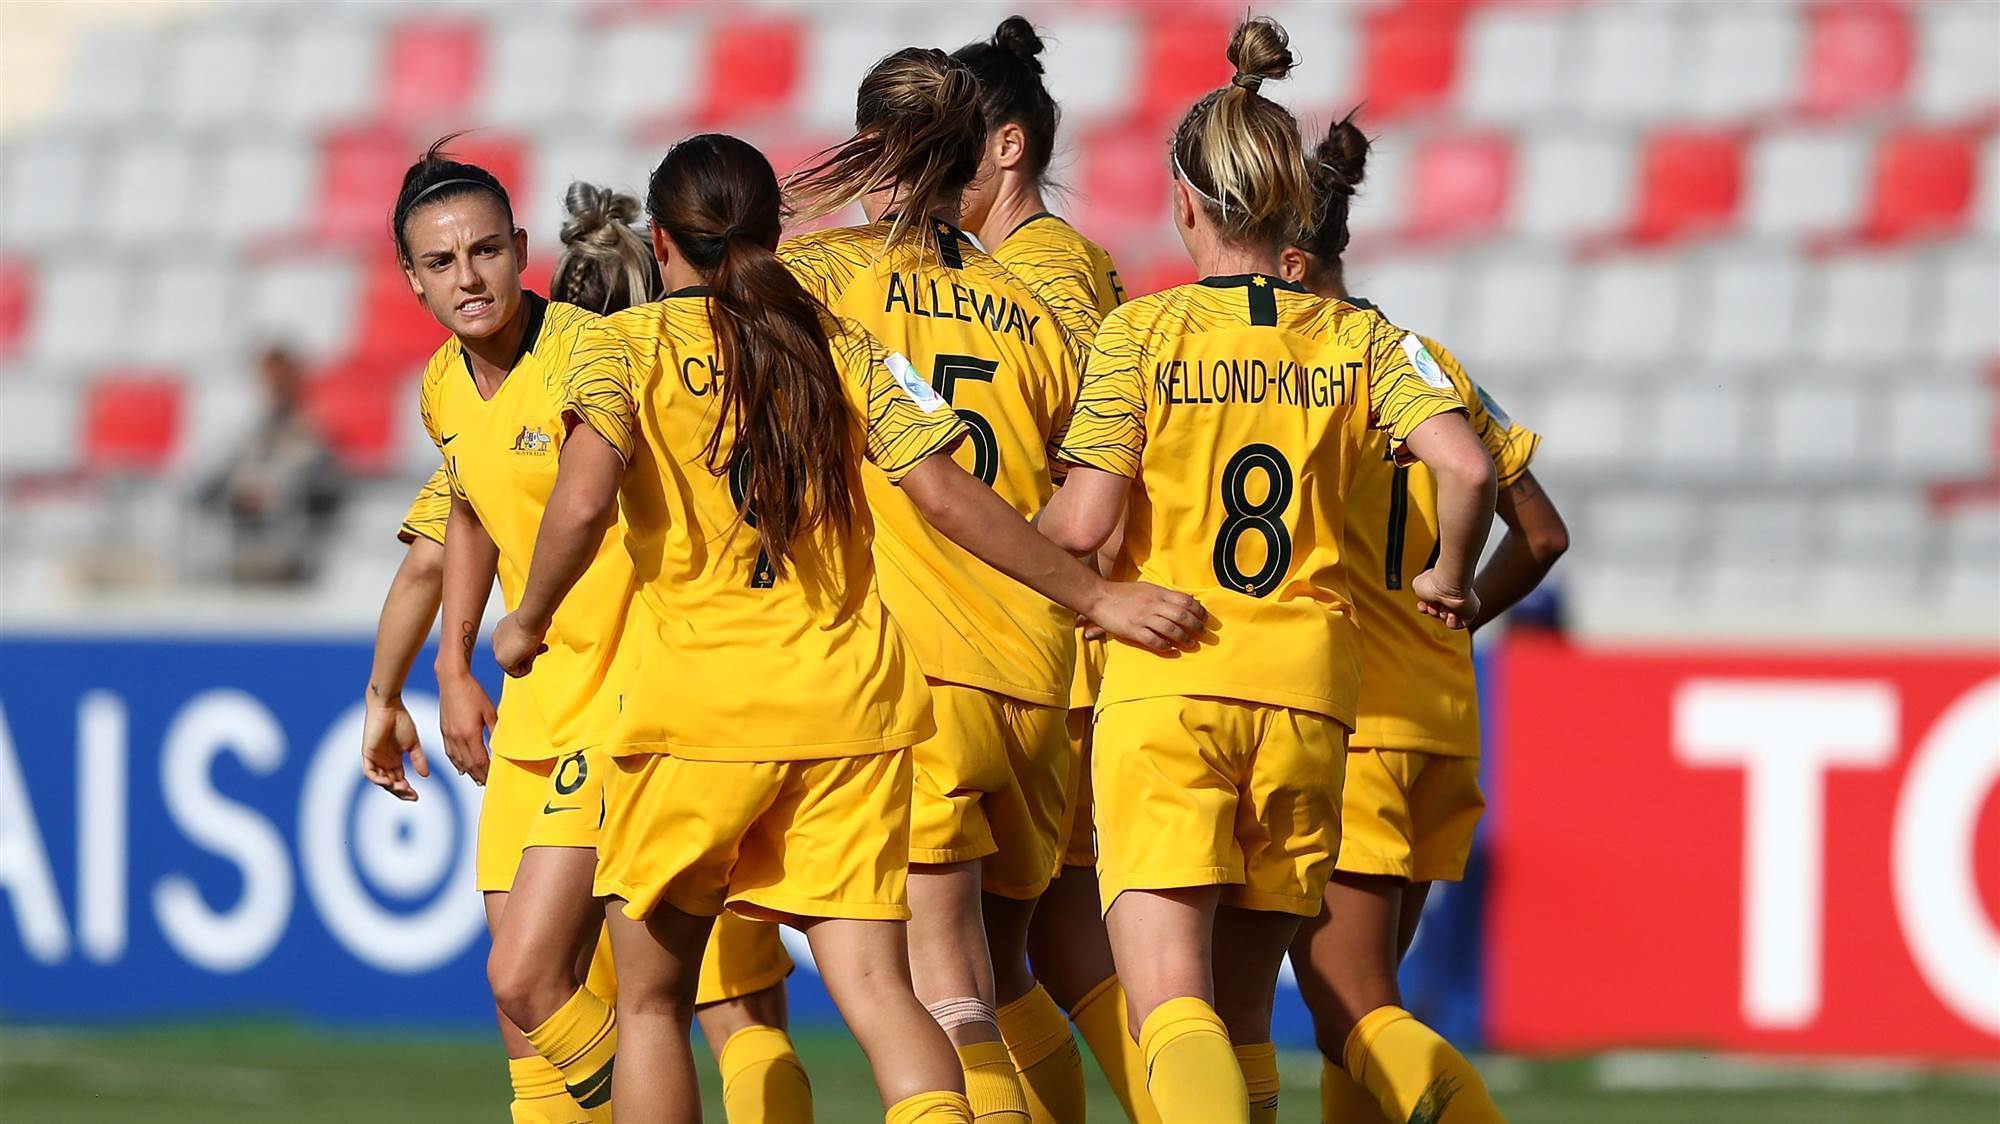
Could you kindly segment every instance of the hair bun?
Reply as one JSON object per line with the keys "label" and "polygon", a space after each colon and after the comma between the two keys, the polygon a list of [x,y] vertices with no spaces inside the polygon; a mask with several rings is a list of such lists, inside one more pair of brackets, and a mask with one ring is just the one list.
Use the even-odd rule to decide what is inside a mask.
{"label": "hair bun", "polygon": [[632,196],[616,192],[606,187],[583,181],[575,181],[565,191],[564,204],[568,217],[561,228],[560,239],[563,245],[589,244],[608,247],[618,245],[620,227],[629,227],[641,214],[640,202]]}
{"label": "hair bun", "polygon": [[1347,196],[1354,194],[1364,178],[1370,147],[1369,139],[1353,121],[1358,108],[1331,126],[1313,153],[1315,178],[1325,191]]}
{"label": "hair bun", "polygon": [[1025,17],[1014,15],[1004,19],[997,28],[990,41],[994,46],[1009,52],[1031,67],[1036,74],[1043,74],[1043,67],[1037,58],[1044,50],[1044,43],[1032,24]]}
{"label": "hair bun", "polygon": [[1283,27],[1270,17],[1259,16],[1244,20],[1234,30],[1227,51],[1227,60],[1234,65],[1236,73],[1232,80],[1233,85],[1255,93],[1265,80],[1284,80],[1297,63],[1289,47],[1289,36]]}

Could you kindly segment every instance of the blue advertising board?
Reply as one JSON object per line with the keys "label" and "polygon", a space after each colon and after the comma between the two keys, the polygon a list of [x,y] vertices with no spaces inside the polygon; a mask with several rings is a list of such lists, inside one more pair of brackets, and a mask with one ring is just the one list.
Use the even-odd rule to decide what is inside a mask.
{"label": "blue advertising board", "polygon": [[[439,743],[429,658],[420,658],[406,697],[436,768],[414,804],[394,800],[360,778],[357,759],[370,646],[360,639],[7,637],[0,637],[0,1019],[66,1023],[243,1015],[281,1016],[322,1023],[472,1026],[492,1019],[483,976],[487,938],[472,872],[480,790],[451,770]],[[1432,948],[1460,972],[1478,921],[1461,907],[1461,917],[1423,933],[1410,968],[1414,993]],[[801,1021],[835,1017],[801,940],[787,932],[801,970],[792,977],[792,1010]],[[1296,999],[1280,1002],[1279,1038],[1303,1044],[1311,1035]],[[1477,1004],[1450,981],[1435,1001]]]}

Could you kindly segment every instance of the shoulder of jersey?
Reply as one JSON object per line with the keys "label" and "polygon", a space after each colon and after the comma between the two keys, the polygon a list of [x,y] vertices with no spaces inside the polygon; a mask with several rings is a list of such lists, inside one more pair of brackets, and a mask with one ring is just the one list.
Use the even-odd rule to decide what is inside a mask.
{"label": "shoulder of jersey", "polygon": [[593,312],[578,306],[549,299],[546,304],[542,330],[547,341],[556,343],[559,347],[566,348],[574,345],[579,334],[590,325],[600,323],[604,318]]}
{"label": "shoulder of jersey", "polygon": [[435,392],[447,374],[460,365],[460,346],[455,336],[447,336],[446,340],[433,352],[427,361],[421,377],[421,389],[427,393]]}
{"label": "shoulder of jersey", "polygon": [[838,292],[852,277],[869,269],[880,255],[882,232],[873,225],[830,228],[801,234],[785,239],[778,248],[778,255],[788,266],[809,271],[824,284],[829,291]]}

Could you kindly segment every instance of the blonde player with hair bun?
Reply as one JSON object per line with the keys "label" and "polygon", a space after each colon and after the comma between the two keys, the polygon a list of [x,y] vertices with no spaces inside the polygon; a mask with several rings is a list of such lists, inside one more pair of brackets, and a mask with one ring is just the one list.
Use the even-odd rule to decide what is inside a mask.
{"label": "blonde player with hair bun", "polygon": [[1112,949],[1160,1120],[1217,1124],[1276,1120],[1278,1079],[1269,1026],[1277,973],[1302,919],[1317,914],[1340,840],[1340,800],[1346,741],[1355,723],[1361,640],[1341,551],[1346,489],[1362,449],[1379,429],[1400,461],[1421,460],[1437,475],[1440,542],[1437,563],[1410,583],[1425,611],[1459,628],[1478,610],[1470,579],[1493,512],[1494,467],[1422,345],[1372,311],[1317,296],[1280,277],[1280,256],[1313,212],[1313,190],[1295,119],[1259,91],[1295,65],[1284,29],[1260,17],[1238,24],[1227,46],[1235,77],[1191,107],[1172,136],[1173,220],[1201,280],[1122,304],[1099,327],[1060,456],[1074,467],[1040,520],[1044,533],[1075,554],[1096,550],[1125,518],[1116,570],[1192,594],[1208,609],[1212,626],[1196,649],[1169,659],[1119,644],[1110,648],[1092,748],[1100,883]]}

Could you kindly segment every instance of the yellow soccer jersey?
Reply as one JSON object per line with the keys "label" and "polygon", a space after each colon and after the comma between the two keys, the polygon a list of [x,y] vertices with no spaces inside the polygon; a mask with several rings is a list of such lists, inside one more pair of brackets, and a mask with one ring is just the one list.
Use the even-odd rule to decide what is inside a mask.
{"label": "yellow soccer jersey", "polygon": [[[1346,541],[1350,577],[1363,629],[1362,683],[1353,745],[1474,757],[1480,751],[1480,729],[1469,633],[1450,629],[1420,612],[1407,583],[1435,562],[1438,540],[1435,479],[1423,464],[1396,465],[1384,438],[1377,433],[1361,451],[1348,501]],[[1417,339],[1449,381],[1474,430],[1494,460],[1502,488],[1510,485],[1526,471],[1541,438],[1513,421],[1467,375],[1449,351],[1424,336]]]}
{"label": "yellow soccer jersey", "polygon": [[[1123,288],[1109,254],[1053,213],[1041,212],[1022,222],[995,247],[992,255],[1031,290],[1063,327],[1081,366],[1104,316],[1126,299]],[[1069,703],[1072,710],[1094,705],[1102,670],[1102,641],[1085,642],[1080,639]]]}
{"label": "yellow soccer jersey", "polygon": [[[799,547],[784,576],[776,577],[753,529],[740,520],[736,484],[708,468],[706,448],[716,422],[719,362],[703,288],[619,312],[604,323],[623,343],[623,357],[579,370],[568,405],[629,460],[620,498],[644,608],[633,628],[651,644],[622,669],[651,668],[638,695],[646,733],[611,748],[614,753],[666,752],[689,759],[771,761],[865,754],[907,747],[933,732],[927,692],[917,660],[879,598],[872,555],[873,524],[864,504],[850,529],[820,532]],[[966,429],[941,398],[854,323],[828,320],[829,336],[855,419],[854,495],[861,500],[861,461],[866,458],[889,487],[919,461],[960,441]]]}
{"label": "yellow soccer jersey", "polygon": [[1124,290],[1109,254],[1053,213],[1041,212],[1022,222],[993,249],[992,256],[1022,281],[1050,312],[1068,336],[1079,359],[1086,355],[1103,317],[1125,300]]}
{"label": "yellow soccer jersey", "polygon": [[[435,352],[423,373],[420,397],[424,425],[442,453],[453,494],[468,502],[498,547],[498,577],[507,610],[518,607],[542,516],[557,475],[560,451],[570,432],[564,397],[571,369],[617,351],[615,338],[604,332],[593,312],[525,293],[528,330],[513,369],[490,400],[482,397],[458,340],[450,340]],[[616,525],[606,532],[593,562],[554,617],[547,639],[548,649],[528,676],[505,681],[492,746],[494,753],[522,760],[544,759],[595,743],[617,725],[617,695],[600,691],[631,601],[632,569]]]}
{"label": "yellow soccer jersey", "polygon": [[1214,696],[1318,712],[1353,727],[1360,674],[1360,641],[1341,551],[1346,491],[1372,426],[1397,444],[1426,419],[1463,407],[1443,377],[1429,375],[1400,331],[1374,313],[1263,275],[1214,277],[1134,300],[1109,314],[1096,338],[1061,456],[1071,462],[1133,478],[1120,573],[1196,595],[1212,615],[1211,632],[1198,651],[1168,658],[1118,643],[1108,655],[1100,705],[1163,695]]}
{"label": "yellow soccer jersey", "polygon": [[444,466],[440,465],[428,479],[412,502],[397,533],[398,539],[407,544],[420,537],[442,545],[450,512],[451,498],[450,482]]}
{"label": "yellow soccer jersey", "polygon": [[[839,316],[854,320],[908,362],[958,412],[969,437],[954,454],[960,464],[984,480],[1025,518],[1032,518],[1052,496],[1050,450],[1075,398],[1076,368],[1065,333],[1025,285],[949,223],[931,220],[924,243],[885,248],[888,223],[821,231],[789,240],[778,251],[801,282]],[[863,476],[877,525],[876,553],[883,599],[914,645],[926,675],[1043,705],[1066,706],[1074,670],[1075,616],[981,562],[933,530],[910,501],[873,470]]]}

